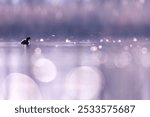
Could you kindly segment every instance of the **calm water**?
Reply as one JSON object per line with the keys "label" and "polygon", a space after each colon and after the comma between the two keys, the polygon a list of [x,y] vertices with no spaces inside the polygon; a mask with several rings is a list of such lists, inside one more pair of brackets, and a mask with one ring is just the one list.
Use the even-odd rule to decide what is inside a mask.
{"label": "calm water", "polygon": [[46,42],[43,40],[36,42],[31,42],[31,45],[28,47],[21,46],[18,42],[0,42],[0,92],[1,90],[0,97],[2,99],[150,99],[150,54],[149,41],[146,39],[138,40],[140,39],[134,38],[129,40],[119,39],[110,39],[104,38],[95,43],[90,41],[78,42],[71,42],[70,40],[66,40],[66,42]]}

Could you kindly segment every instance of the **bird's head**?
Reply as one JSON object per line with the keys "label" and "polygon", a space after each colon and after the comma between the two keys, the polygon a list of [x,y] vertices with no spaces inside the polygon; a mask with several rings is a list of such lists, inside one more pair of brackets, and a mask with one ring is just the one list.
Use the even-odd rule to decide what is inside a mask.
{"label": "bird's head", "polygon": [[27,36],[26,40],[30,40],[32,38],[28,37]]}

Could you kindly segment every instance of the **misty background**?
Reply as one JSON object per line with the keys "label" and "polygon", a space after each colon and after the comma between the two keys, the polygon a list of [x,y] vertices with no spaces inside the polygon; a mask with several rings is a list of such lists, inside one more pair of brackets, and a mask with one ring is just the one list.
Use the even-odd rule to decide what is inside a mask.
{"label": "misty background", "polygon": [[[44,99],[42,100],[57,99],[61,100],[64,99],[102,99],[106,100],[111,99],[135,99],[145,100],[150,99],[150,45],[149,41],[150,31],[150,0],[0,0],[0,93],[0,99]],[[27,47],[20,44],[19,42],[28,36],[31,36],[31,45]]]}
{"label": "misty background", "polygon": [[149,13],[150,1],[148,0],[0,0],[0,37],[3,38],[5,37],[18,38],[30,35],[30,36],[35,37],[44,37],[42,38],[48,37],[52,35],[63,36],[88,37],[92,35],[97,36],[104,36],[108,35],[113,36],[150,36],[150,11]]}

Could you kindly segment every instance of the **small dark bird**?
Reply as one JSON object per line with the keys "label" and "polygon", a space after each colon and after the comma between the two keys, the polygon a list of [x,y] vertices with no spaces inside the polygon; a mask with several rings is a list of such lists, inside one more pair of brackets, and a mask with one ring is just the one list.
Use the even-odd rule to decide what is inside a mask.
{"label": "small dark bird", "polygon": [[28,41],[32,38],[28,37],[20,42],[22,43],[20,44],[28,46],[30,43],[30,41]]}

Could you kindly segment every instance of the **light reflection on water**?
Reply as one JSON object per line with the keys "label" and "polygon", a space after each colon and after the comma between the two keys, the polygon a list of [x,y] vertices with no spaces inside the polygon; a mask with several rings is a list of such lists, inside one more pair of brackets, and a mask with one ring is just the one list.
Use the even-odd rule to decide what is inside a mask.
{"label": "light reflection on water", "polygon": [[[33,43],[28,47],[24,47],[20,45],[16,42],[1,42],[0,45],[0,78],[1,84],[0,91],[4,93],[0,93],[0,99],[150,99],[150,89],[149,85],[150,67],[149,43],[142,41],[138,41],[135,37],[133,40],[123,41],[115,41],[111,40],[104,42],[94,43],[90,42],[86,43],[80,43],[76,42],[76,45],[70,41],[69,43],[61,43],[43,42]],[[132,48],[130,48],[130,44],[133,44]],[[98,48],[100,44],[102,48]],[[28,93],[29,90],[32,93]],[[23,78],[24,80],[20,79]]]}

